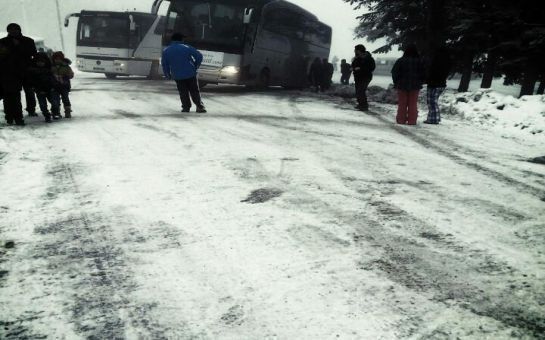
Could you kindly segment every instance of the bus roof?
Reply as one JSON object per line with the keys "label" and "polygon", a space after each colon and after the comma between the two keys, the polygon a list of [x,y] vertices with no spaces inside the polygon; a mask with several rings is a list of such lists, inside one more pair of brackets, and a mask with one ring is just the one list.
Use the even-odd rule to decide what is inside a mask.
{"label": "bus roof", "polygon": [[143,15],[156,16],[158,15],[154,14],[146,12],[126,11],[122,12],[110,11],[94,11],[82,10],[80,15],[92,15],[111,16],[132,15]]}

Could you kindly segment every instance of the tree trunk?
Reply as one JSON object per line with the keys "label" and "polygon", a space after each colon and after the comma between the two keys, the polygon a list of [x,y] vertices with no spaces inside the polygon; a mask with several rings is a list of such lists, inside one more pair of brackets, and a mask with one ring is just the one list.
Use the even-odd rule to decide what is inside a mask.
{"label": "tree trunk", "polygon": [[458,88],[458,92],[467,92],[469,88],[470,83],[472,74],[473,66],[474,53],[469,51],[467,51],[464,57],[462,69],[462,77]]}
{"label": "tree trunk", "polygon": [[481,88],[485,88],[487,89],[491,87],[494,76],[496,69],[497,59],[497,54],[494,52],[489,52],[485,64],[483,72],[483,76],[481,84]]}
{"label": "tree trunk", "polygon": [[527,95],[534,95],[535,86],[538,80],[538,76],[537,67],[529,60],[524,70],[524,71],[521,89],[519,97]]}
{"label": "tree trunk", "polygon": [[427,14],[428,18],[427,27],[427,40],[428,44],[427,45],[428,51],[424,51],[429,55],[434,53],[438,48],[444,44],[446,39],[445,36],[445,0],[427,0]]}

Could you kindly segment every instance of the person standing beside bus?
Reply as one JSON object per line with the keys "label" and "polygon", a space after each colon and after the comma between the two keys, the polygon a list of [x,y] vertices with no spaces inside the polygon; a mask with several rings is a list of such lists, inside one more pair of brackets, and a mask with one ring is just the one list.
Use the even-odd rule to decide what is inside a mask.
{"label": "person standing beside bus", "polygon": [[164,74],[166,78],[175,80],[181,101],[182,107],[182,112],[189,112],[191,107],[191,99],[197,108],[196,113],[205,113],[206,111],[201,98],[197,77],[197,71],[202,63],[203,57],[201,53],[193,47],[183,43],[184,35],[175,32],[172,36],[170,44],[163,52],[161,60]]}
{"label": "person standing beside bus", "polygon": [[323,81],[321,86],[324,91],[330,89],[332,83],[332,79],[334,72],[334,68],[333,64],[329,62],[327,58],[322,59],[323,65]]}
{"label": "person standing beside bus", "polygon": [[347,63],[346,59],[342,59],[341,62],[341,80],[340,80],[342,85],[349,85],[349,81],[352,73],[351,65]]}
{"label": "person standing beside bus", "polygon": [[370,53],[366,51],[365,45],[360,44],[355,46],[355,58],[353,59],[352,66],[355,84],[356,96],[358,104],[355,108],[362,111],[369,111],[367,96],[366,92],[370,82],[371,82],[376,65],[374,60]]}
{"label": "person standing beside bus", "polygon": [[312,63],[310,67],[309,76],[309,80],[315,92],[323,91],[322,82],[324,71],[323,67],[322,62],[319,57],[316,57]]}

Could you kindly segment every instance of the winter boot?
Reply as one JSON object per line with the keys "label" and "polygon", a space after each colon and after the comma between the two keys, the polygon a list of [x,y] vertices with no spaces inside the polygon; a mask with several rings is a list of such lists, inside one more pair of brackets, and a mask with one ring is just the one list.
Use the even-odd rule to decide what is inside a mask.
{"label": "winter boot", "polygon": [[199,113],[205,113],[207,112],[204,106],[199,106],[198,108],[197,106],[196,112]]}
{"label": "winter boot", "polygon": [[46,124],[47,123],[51,123],[52,121],[51,114],[48,112],[47,112],[43,114],[45,119]]}
{"label": "winter boot", "polygon": [[28,116],[33,117],[39,116],[38,115],[35,111],[35,109],[32,109],[26,108],[27,113],[28,111]]}
{"label": "winter boot", "polygon": [[65,109],[65,118],[70,118],[72,117],[71,114],[72,111],[71,106],[66,106]]}

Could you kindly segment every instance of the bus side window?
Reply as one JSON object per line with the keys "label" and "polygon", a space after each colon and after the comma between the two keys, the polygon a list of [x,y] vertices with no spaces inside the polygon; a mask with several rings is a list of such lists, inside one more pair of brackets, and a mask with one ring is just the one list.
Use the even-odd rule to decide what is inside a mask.
{"label": "bus side window", "polygon": [[170,31],[174,31],[175,25],[178,17],[178,13],[174,11],[170,11],[168,15],[168,25],[167,29]]}
{"label": "bus side window", "polygon": [[87,39],[89,39],[91,35],[91,32],[90,27],[88,24],[84,24],[83,26],[82,24],[82,28],[80,32],[80,40]]}

